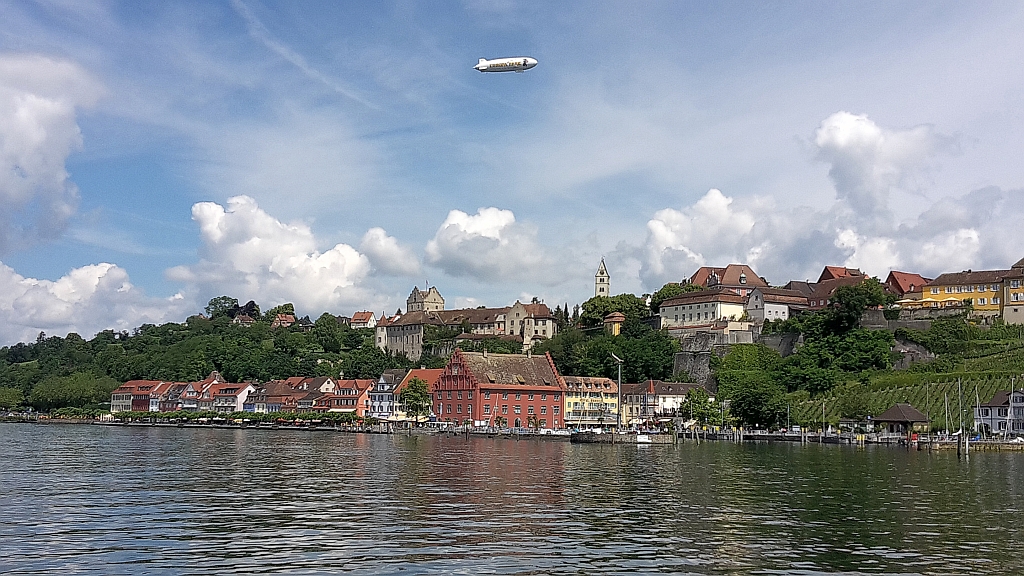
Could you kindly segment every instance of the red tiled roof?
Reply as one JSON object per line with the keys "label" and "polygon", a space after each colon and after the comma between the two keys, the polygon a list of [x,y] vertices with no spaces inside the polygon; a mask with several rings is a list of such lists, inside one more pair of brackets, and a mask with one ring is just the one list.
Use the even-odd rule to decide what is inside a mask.
{"label": "red tiled roof", "polygon": [[921,291],[921,288],[929,282],[929,280],[916,273],[911,273],[892,270],[887,278],[885,283],[896,291],[901,296],[909,292],[914,292]]}
{"label": "red tiled roof", "polygon": [[360,311],[354,313],[351,320],[352,323],[366,323],[372,320],[374,316],[373,312],[369,311]]}
{"label": "red tiled roof", "polygon": [[838,266],[825,266],[818,280],[819,283],[828,280],[851,277],[857,277],[864,278],[865,274],[858,269],[854,269]]}
{"label": "red tiled roof", "polygon": [[[725,267],[701,267],[689,278],[689,283],[699,285],[706,288],[710,286],[710,280],[713,275],[718,277],[718,284],[731,287],[768,287],[767,283],[756,274],[748,265],[738,264],[730,264]],[[743,275],[745,282],[739,281]]]}

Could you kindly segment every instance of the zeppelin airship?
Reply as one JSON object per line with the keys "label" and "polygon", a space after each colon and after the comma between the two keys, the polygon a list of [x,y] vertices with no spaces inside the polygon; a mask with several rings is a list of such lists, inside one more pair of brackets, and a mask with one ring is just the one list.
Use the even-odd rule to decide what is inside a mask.
{"label": "zeppelin airship", "polygon": [[512,58],[487,59],[480,58],[478,64],[474,68],[481,72],[512,72],[521,73],[536,66],[538,62],[536,59],[528,57],[516,57]]}

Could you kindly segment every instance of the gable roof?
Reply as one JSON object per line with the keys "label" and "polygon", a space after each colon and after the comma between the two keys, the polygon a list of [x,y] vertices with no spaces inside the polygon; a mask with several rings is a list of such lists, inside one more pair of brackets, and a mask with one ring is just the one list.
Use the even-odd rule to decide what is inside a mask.
{"label": "gable roof", "polygon": [[[755,273],[750,266],[743,264],[730,264],[724,267],[700,267],[689,279],[689,283],[699,285],[706,288],[712,285],[721,285],[731,287],[768,287],[767,283]],[[718,282],[711,283],[716,277]],[[745,282],[740,282],[742,275]]]}
{"label": "gable roof", "polygon": [[558,374],[553,362],[548,354],[540,355],[505,354],[465,352],[457,349],[445,370],[446,375],[453,365],[461,360],[480,385],[497,384],[505,386],[549,386],[564,390],[564,382]]}
{"label": "gable roof", "polygon": [[361,311],[353,313],[351,320],[351,323],[365,323],[369,322],[374,319],[374,313],[370,311]]}
{"label": "gable roof", "polygon": [[908,403],[897,403],[880,415],[873,418],[877,422],[926,423],[930,420],[920,411]]}
{"label": "gable roof", "polygon": [[428,390],[432,392],[438,379],[444,371],[444,369],[421,369],[410,370],[404,377],[395,389],[393,393],[398,394],[403,390],[413,378],[419,378],[427,383]]}
{"label": "gable roof", "polygon": [[884,283],[893,288],[901,295],[911,292],[920,291],[920,289],[930,281],[918,274],[892,270]]}
{"label": "gable roof", "polygon": [[758,292],[762,294],[764,302],[769,303],[787,304],[794,306],[808,306],[808,298],[802,293],[796,290],[777,288],[759,288],[754,289]]}
{"label": "gable roof", "polygon": [[858,269],[854,269],[840,266],[825,266],[821,274],[818,279],[818,283],[827,280],[850,277],[865,277],[865,274]]}

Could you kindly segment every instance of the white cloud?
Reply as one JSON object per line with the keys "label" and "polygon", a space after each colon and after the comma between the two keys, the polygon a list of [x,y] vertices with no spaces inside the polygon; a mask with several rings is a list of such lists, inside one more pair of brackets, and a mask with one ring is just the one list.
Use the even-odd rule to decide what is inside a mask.
{"label": "white cloud", "polygon": [[847,229],[839,232],[836,237],[835,245],[850,254],[842,264],[847,267],[860,269],[870,275],[884,278],[891,269],[897,268],[901,260],[899,255],[896,251],[896,242],[890,238],[880,237],[866,237],[858,234],[853,230]]}
{"label": "white cloud", "polygon": [[37,55],[0,54],[0,202],[5,207],[0,216],[0,254],[18,245],[53,237],[63,231],[77,207],[78,192],[65,167],[65,161],[71,153],[82,146],[82,137],[76,121],[76,109],[93,105],[103,92],[103,88],[76,64]]}
{"label": "white cloud", "polygon": [[320,253],[312,231],[303,223],[283,223],[261,209],[253,198],[245,196],[236,196],[229,199],[226,208],[214,202],[196,203],[192,209],[193,220],[198,223],[203,243],[200,262],[192,266],[178,266],[167,271],[170,279],[184,282],[207,294],[227,294],[242,300],[254,299],[266,307],[290,301],[307,313],[343,310],[353,306],[367,305],[373,298],[362,284],[371,268],[369,259],[345,243]]}
{"label": "white cloud", "polygon": [[640,275],[646,289],[655,289],[666,281],[679,281],[699,266],[746,262],[775,284],[815,277],[823,265],[846,265],[883,277],[893,268],[916,272],[929,276],[970,268],[1005,268],[1024,255],[1019,243],[1011,242],[1024,215],[1020,192],[989,187],[957,198],[941,198],[915,217],[900,223],[890,201],[924,202],[906,188],[921,166],[949,142],[926,125],[903,131],[886,130],[865,117],[842,112],[826,117],[814,135],[820,159],[828,161],[838,200],[826,211],[801,206],[787,211],[778,210],[772,201],[749,197],[740,208],[733,199],[713,189],[693,205],[678,210],[670,207],[656,212],[647,225],[648,235],[642,250]]}
{"label": "white cloud", "polygon": [[144,323],[161,323],[169,320],[182,318],[192,305],[179,294],[165,299],[148,297],[130,283],[127,271],[113,264],[103,263],[77,268],[55,281],[23,277],[0,262],[0,341],[7,343],[33,340],[40,331],[62,336],[70,332],[76,332],[87,338],[104,329],[128,330]]}
{"label": "white cloud", "polygon": [[825,118],[815,133],[814,143],[818,148],[818,157],[830,164],[829,176],[833,181],[839,202],[851,211],[855,222],[863,228],[884,230],[894,225],[894,217],[889,201],[893,189],[904,184],[914,169],[920,166],[948,141],[937,134],[931,126],[924,125],[901,131],[882,129],[865,115],[856,115],[842,111]]}
{"label": "white cloud", "polygon": [[758,247],[751,236],[756,220],[751,212],[732,207],[734,200],[716,189],[711,189],[693,205],[682,210],[668,208],[658,211],[647,224],[648,234],[640,273],[646,287],[654,289],[669,281],[678,281],[697,267],[707,264],[728,261],[733,262],[746,261],[756,254]]}
{"label": "white cloud", "polygon": [[552,277],[551,261],[537,242],[536,231],[533,227],[517,223],[513,211],[492,207],[479,209],[474,216],[458,210],[452,210],[426,246],[426,252],[429,263],[454,276],[468,277],[487,282],[496,282],[512,279],[550,284],[562,279]]}
{"label": "white cloud", "polygon": [[363,238],[359,248],[369,259],[375,270],[383,274],[402,276],[414,276],[419,274],[421,270],[419,261],[411,249],[400,244],[396,238],[389,236],[383,228],[375,227],[367,231]]}

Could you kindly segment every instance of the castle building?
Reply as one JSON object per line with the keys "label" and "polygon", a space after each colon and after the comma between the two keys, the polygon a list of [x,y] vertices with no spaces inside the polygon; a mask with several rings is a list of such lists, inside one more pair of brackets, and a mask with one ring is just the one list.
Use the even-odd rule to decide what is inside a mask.
{"label": "castle building", "polygon": [[415,286],[407,301],[407,312],[424,312],[444,310],[444,299],[435,287],[431,286],[425,291],[421,291]]}

